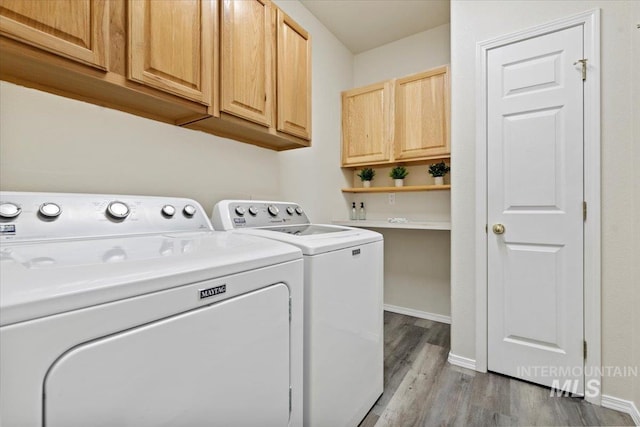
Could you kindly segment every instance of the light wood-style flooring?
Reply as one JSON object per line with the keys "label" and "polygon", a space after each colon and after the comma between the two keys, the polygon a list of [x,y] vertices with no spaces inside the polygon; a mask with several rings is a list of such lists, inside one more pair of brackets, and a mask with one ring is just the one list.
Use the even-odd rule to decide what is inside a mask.
{"label": "light wood-style flooring", "polygon": [[394,426],[402,427],[425,426],[634,426],[630,415],[590,404],[580,398],[550,397],[550,389],[492,373],[481,373],[451,365],[447,361],[450,345],[450,325],[393,313],[385,312],[384,319],[385,354],[384,359],[384,393],[359,426],[364,427],[375,426],[379,427]]}

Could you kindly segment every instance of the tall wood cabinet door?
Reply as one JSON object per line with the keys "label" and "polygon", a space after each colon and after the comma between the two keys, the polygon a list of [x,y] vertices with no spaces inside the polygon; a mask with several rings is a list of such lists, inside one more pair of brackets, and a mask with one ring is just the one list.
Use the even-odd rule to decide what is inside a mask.
{"label": "tall wood cabinet door", "polygon": [[392,100],[392,89],[391,82],[390,81],[342,92],[342,165],[345,166],[390,161],[392,128],[391,116]]}
{"label": "tall wood cabinet door", "polygon": [[131,80],[189,99],[208,105],[211,103],[211,89],[213,53],[214,13],[214,2],[210,0],[128,0],[129,16],[129,50],[128,73]]}
{"label": "tall wood cabinet door", "polygon": [[403,160],[425,158],[431,158],[450,154],[449,129],[449,78],[448,67],[446,66],[395,80],[395,160]]}
{"label": "tall wood cabinet door", "polygon": [[221,110],[268,127],[273,125],[273,80],[272,61],[273,49],[272,6],[269,0],[223,0],[221,17],[221,47],[220,51],[221,71],[220,79],[221,93]]}
{"label": "tall wood cabinet door", "polygon": [[277,130],[309,140],[311,136],[311,44],[310,35],[294,21],[282,11],[277,10]]}
{"label": "tall wood cabinet door", "polygon": [[109,2],[105,0],[0,0],[0,34],[100,69],[106,70],[106,65],[109,28]]}

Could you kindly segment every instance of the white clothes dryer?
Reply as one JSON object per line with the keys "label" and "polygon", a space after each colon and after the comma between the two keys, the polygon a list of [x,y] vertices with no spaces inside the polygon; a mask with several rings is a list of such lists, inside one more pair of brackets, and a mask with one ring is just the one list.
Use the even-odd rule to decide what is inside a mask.
{"label": "white clothes dryer", "polygon": [[189,199],[134,196],[0,192],[0,425],[62,427],[133,426],[302,426],[302,354],[303,262],[300,250],[289,245],[248,236],[214,232],[202,206]]}
{"label": "white clothes dryer", "polygon": [[215,229],[231,231],[235,234],[254,235],[295,245],[303,251],[305,292],[304,315],[304,425],[308,427],[357,427],[383,392],[383,238],[381,234],[368,230],[340,226],[311,224],[303,209],[295,203],[240,200],[223,200],[215,205],[212,220]]}

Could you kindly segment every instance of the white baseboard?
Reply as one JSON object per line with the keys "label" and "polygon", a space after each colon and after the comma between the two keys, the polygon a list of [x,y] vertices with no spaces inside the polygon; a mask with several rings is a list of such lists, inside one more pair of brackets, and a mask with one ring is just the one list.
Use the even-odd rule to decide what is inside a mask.
{"label": "white baseboard", "polygon": [[629,414],[633,420],[636,426],[640,426],[640,412],[633,401],[627,400],[622,399],[607,395],[602,395],[601,400],[601,406],[607,408],[612,409]]}
{"label": "white baseboard", "polygon": [[448,358],[448,362],[453,365],[473,370],[476,370],[476,360],[467,358],[453,354],[453,353],[449,352]]}
{"label": "white baseboard", "polygon": [[443,315],[402,307],[388,304],[384,304],[384,310],[387,311],[396,313],[415,317],[434,321],[442,323],[451,324],[451,317]]}

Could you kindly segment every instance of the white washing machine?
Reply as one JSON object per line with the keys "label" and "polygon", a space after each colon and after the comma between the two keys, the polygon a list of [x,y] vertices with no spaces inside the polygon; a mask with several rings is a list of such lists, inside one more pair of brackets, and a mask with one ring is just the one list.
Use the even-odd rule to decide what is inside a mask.
{"label": "white washing machine", "polygon": [[189,199],[150,197],[0,192],[0,424],[4,426],[86,427],[145,426],[302,426],[302,355],[303,261],[299,248],[250,236],[214,232],[202,207]]}
{"label": "white washing machine", "polygon": [[308,427],[356,427],[383,392],[383,238],[381,234],[368,230],[339,226],[311,224],[301,207],[294,203],[238,200],[224,200],[215,205],[212,219],[215,230],[233,230],[234,234],[253,235],[284,242],[294,245],[302,250],[304,261],[305,300],[304,305],[304,388],[304,425]]}

